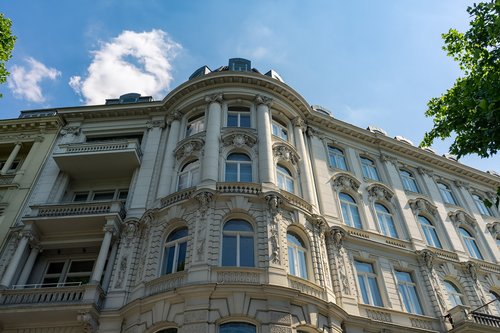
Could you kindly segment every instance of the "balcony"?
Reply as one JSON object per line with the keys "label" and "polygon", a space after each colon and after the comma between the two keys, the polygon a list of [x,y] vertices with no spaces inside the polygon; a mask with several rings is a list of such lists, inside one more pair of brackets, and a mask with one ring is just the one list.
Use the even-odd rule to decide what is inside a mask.
{"label": "balcony", "polygon": [[102,229],[105,224],[111,217],[120,223],[125,216],[125,210],[122,201],[100,201],[96,202],[86,202],[54,204],[31,206],[31,213],[23,218],[24,224],[34,224],[43,237],[44,241],[50,239],[57,241],[60,236],[63,240],[65,235],[75,234],[102,236]]}
{"label": "balcony", "polygon": [[484,313],[469,310],[467,306],[458,305],[450,310],[448,316],[447,316],[452,328],[449,332],[458,333],[491,333],[500,331],[500,317]]}
{"label": "balcony", "polygon": [[0,322],[7,326],[11,323],[25,322],[28,317],[31,322],[36,322],[40,323],[45,322],[50,323],[56,320],[63,320],[74,321],[79,312],[88,310],[99,311],[102,305],[104,298],[104,293],[100,286],[96,285],[78,285],[48,286],[50,285],[37,285],[15,286],[11,289],[0,290]]}
{"label": "balcony", "polygon": [[60,169],[73,177],[80,179],[91,179],[97,176],[101,178],[112,178],[129,177],[136,168],[140,165],[141,157],[141,152],[139,143],[136,139],[107,142],[94,142],[59,145],[59,151],[54,153],[53,157]]}

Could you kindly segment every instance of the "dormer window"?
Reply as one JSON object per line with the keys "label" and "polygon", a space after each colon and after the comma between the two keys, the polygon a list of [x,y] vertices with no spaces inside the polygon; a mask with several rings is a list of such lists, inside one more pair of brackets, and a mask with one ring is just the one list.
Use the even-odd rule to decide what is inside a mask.
{"label": "dormer window", "polygon": [[233,59],[229,59],[229,66],[228,66],[230,71],[251,71],[251,63],[249,60],[241,58],[231,58]]}

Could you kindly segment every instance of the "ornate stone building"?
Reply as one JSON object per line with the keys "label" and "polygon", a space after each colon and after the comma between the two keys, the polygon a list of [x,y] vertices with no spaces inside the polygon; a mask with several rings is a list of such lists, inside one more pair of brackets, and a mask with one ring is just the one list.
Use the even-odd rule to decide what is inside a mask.
{"label": "ornate stone building", "polygon": [[244,59],[231,59],[228,65],[213,71],[204,66],[159,102],[133,93],[97,106],[58,108],[57,113],[65,123],[30,195],[8,237],[1,254],[0,323],[4,333],[50,332],[197,333],[302,333],[497,332],[500,328],[500,301],[494,301],[500,293],[500,215],[497,209],[484,206],[483,199],[492,197],[500,182],[498,174],[481,172],[426,149],[418,148],[402,137],[390,138],[379,128],[362,129],[335,119],[326,109],[310,105],[272,70],[262,75]]}

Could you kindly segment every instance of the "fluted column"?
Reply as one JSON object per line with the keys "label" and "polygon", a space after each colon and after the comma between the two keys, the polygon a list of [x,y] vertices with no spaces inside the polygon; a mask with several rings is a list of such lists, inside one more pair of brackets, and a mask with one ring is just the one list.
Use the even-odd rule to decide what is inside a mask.
{"label": "fluted column", "polygon": [[21,142],[17,142],[14,147],[9,156],[6,162],[2,168],[0,172],[2,174],[6,174],[11,167],[20,150],[22,146]]}
{"label": "fluted column", "polygon": [[259,168],[260,182],[274,184],[275,182],[274,164],[272,148],[271,118],[269,109],[272,104],[272,99],[263,96],[257,95],[255,100],[257,104],[257,124],[259,139],[259,144],[258,148],[259,156]]}
{"label": "fluted column", "polygon": [[206,96],[205,101],[209,103],[208,110],[207,126],[206,133],[204,154],[202,164],[202,170],[201,185],[208,185],[213,184],[214,186],[218,179],[219,165],[218,166],[219,158],[219,139],[221,128],[221,121],[222,107],[221,103],[223,99],[223,95],[221,94],[210,96]]}
{"label": "fluted column", "polygon": [[29,241],[34,239],[34,234],[30,231],[22,231],[20,234],[21,237],[18,244],[15,252],[5,272],[0,285],[5,288],[5,287],[9,287],[15,274],[18,269],[22,256],[28,245]]}
{"label": "fluted column", "polygon": [[27,259],[20,276],[17,282],[18,285],[25,285],[33,268],[35,262],[37,257],[40,252],[41,248],[38,244],[32,246],[31,251]]}
{"label": "fluted column", "polygon": [[109,221],[104,227],[104,237],[102,241],[98,256],[92,275],[90,282],[92,284],[99,284],[101,279],[106,261],[110,248],[111,243],[113,236],[116,232],[116,228],[113,221]]}
{"label": "fluted column", "polygon": [[297,149],[301,157],[299,164],[301,172],[301,182],[303,190],[303,198],[313,206],[313,210],[317,210],[318,205],[317,200],[315,193],[313,181],[314,179],[307,149],[305,143],[303,130],[305,126],[304,120],[300,117],[296,117],[293,122],[294,126],[294,133]]}
{"label": "fluted column", "polygon": [[174,164],[175,160],[174,155],[174,151],[179,139],[180,123],[181,115],[179,112],[175,112],[167,117],[167,123],[169,126],[169,131],[166,145],[165,150],[160,179],[157,198],[163,197],[171,193],[172,180],[174,175]]}

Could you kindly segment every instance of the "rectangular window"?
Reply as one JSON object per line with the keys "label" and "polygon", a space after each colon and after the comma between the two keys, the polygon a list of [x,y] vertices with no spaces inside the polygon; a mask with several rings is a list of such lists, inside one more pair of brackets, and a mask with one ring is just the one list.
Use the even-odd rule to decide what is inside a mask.
{"label": "rectangular window", "polygon": [[113,191],[107,191],[105,192],[94,192],[92,200],[94,201],[98,201],[113,200],[114,198],[115,192]]}
{"label": "rectangular window", "polygon": [[89,192],[77,192],[74,194],[73,201],[74,202],[84,202],[88,200],[88,198]]}
{"label": "rectangular window", "polygon": [[419,314],[421,315],[423,314],[420,302],[416,290],[416,286],[411,277],[410,273],[401,271],[395,271],[396,275],[398,284],[398,290],[405,309],[409,313]]}
{"label": "rectangular window", "polygon": [[246,107],[229,107],[228,109],[227,124],[228,127],[238,127],[249,128],[251,127],[250,114],[250,109]]}
{"label": "rectangular window", "polygon": [[372,264],[358,261],[355,261],[355,265],[357,273],[358,281],[363,302],[363,303],[371,305],[379,306],[383,306],[382,301],[377,282],[377,277],[374,272]]}

